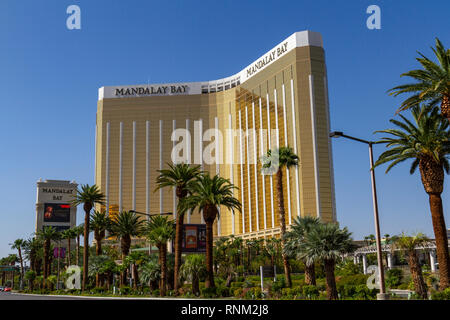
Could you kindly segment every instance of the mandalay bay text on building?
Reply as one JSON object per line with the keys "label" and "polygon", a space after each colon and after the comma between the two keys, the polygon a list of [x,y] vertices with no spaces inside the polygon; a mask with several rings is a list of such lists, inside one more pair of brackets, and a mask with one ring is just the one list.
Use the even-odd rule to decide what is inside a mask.
{"label": "mandalay bay text on building", "polygon": [[[284,190],[287,225],[291,224],[296,216],[314,216],[328,222],[336,220],[331,146],[329,138],[329,115],[326,64],[321,34],[309,31],[302,31],[293,34],[237,74],[220,80],[200,82],[102,87],[99,91],[96,137],[96,181],[107,198],[106,208],[111,215],[123,210],[133,210],[150,213],[172,212],[176,215],[176,196],[173,190],[160,190],[154,193],[157,170],[167,167],[167,163],[178,162],[196,163],[212,174],[218,173],[236,185],[235,195],[242,203],[242,212],[232,212],[222,208],[214,229],[216,236],[240,235],[246,238],[270,237],[279,234],[279,218],[275,176],[261,174],[261,157],[267,150],[285,146],[291,147],[300,159],[298,168],[284,169]],[[201,215],[196,212],[185,217],[185,223],[203,223]]]}

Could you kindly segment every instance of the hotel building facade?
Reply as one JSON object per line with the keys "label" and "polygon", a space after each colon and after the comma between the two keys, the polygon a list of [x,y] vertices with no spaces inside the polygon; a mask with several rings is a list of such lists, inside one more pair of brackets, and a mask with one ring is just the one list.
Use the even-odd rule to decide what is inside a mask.
{"label": "hotel building facade", "polygon": [[[330,126],[325,56],[321,34],[309,31],[302,31],[293,34],[240,72],[230,77],[213,81],[181,83],[101,87],[99,93],[96,126],[96,158],[95,181],[107,198],[106,207],[111,215],[123,210],[133,210],[149,213],[171,212],[176,216],[176,198],[174,190],[160,190],[155,192],[157,171],[172,163],[172,153],[177,154],[186,162],[200,165],[206,171],[220,174],[236,185],[235,196],[242,202],[242,212],[232,212],[222,208],[215,227],[215,236],[237,235],[246,238],[266,238],[280,234],[276,176],[262,175],[260,157],[269,149],[275,149],[280,146],[290,146],[299,157],[299,167],[284,170],[284,190],[287,225],[291,224],[296,216],[313,216],[327,222],[336,221],[331,143],[328,135]],[[202,223],[204,218],[197,212],[185,216],[185,223]],[[212,162],[204,156],[207,151],[216,156]],[[178,135],[179,129],[187,129],[188,135]],[[209,134],[215,128],[223,136]]]}

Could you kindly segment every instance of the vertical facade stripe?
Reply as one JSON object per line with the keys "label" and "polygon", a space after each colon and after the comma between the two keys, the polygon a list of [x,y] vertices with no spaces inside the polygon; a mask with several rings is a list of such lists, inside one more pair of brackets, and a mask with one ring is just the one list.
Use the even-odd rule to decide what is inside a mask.
{"label": "vertical facade stripe", "polygon": [[[190,120],[188,119],[186,119],[186,130],[188,134],[188,135],[186,138],[186,148],[187,152],[186,159],[186,163],[191,164],[191,156],[192,158],[191,151],[191,144],[190,125]],[[187,214],[187,222],[189,225],[191,217],[191,212],[190,210]]]}
{"label": "vertical facade stripe", "polygon": [[[291,93],[291,103],[292,119],[293,137],[294,149],[294,153],[298,155],[297,139],[296,124],[295,102],[294,95],[294,87],[293,80],[292,77],[290,81]],[[300,199],[299,178],[298,166],[296,166],[295,169],[295,176],[296,192],[295,196],[296,200],[297,212],[297,216],[301,217]]]}
{"label": "vertical facade stripe", "polygon": [[[216,161],[215,168],[216,166],[215,171],[218,176],[220,172],[219,167],[220,152],[219,149],[219,141],[218,134],[219,128],[218,117],[215,117],[214,121],[215,123],[215,163]],[[219,215],[217,219],[217,235],[220,236],[221,234],[221,209],[219,206]]]}
{"label": "vertical facade stripe", "polygon": [[311,116],[312,135],[313,151],[314,164],[315,178],[315,182],[316,204],[316,211],[317,209],[316,215],[319,219],[321,217],[320,196],[319,176],[318,155],[317,142],[316,131],[315,108],[314,84],[314,79],[313,75],[309,75],[310,100]]}
{"label": "vertical facade stripe", "polygon": [[239,149],[240,163],[241,187],[240,189],[241,191],[242,215],[242,233],[245,233],[245,208],[244,187],[243,166],[244,165],[243,158],[244,148],[243,148],[242,127],[242,120],[241,111],[240,109],[238,113],[239,119],[239,141],[240,141],[239,145],[240,151]]}
{"label": "vertical facade stripe", "polygon": [[254,164],[253,163],[254,168],[255,190],[255,203],[256,225],[256,229],[258,232],[260,228],[259,223],[259,206],[258,195],[259,197],[258,188],[258,177],[257,162],[258,164],[257,157],[257,135],[255,115],[255,105],[253,100],[252,103],[252,119],[253,119],[252,123],[253,127],[251,131],[252,134],[251,134],[253,142]]}
{"label": "vertical facade stripe", "polygon": [[[283,111],[284,133],[284,142],[286,148],[288,145],[288,141],[287,122],[286,101],[285,86],[283,82],[282,87],[282,91]],[[291,206],[290,195],[290,172],[289,168],[286,167],[286,181],[287,191],[288,213],[288,223],[291,224],[292,222]]]}
{"label": "vertical facade stripe", "polygon": [[[229,153],[231,161],[230,162],[230,180],[231,184],[234,184],[233,166],[234,164],[234,136],[232,130],[233,129],[232,124],[232,116],[233,115],[229,114],[228,119],[228,123],[229,129],[228,133],[229,137],[228,136],[229,146]],[[235,232],[235,212],[233,208],[231,216],[232,233],[234,236]],[[234,197],[234,188],[232,191]]]}
{"label": "vertical facade stripe", "polygon": [[[176,188],[173,188],[173,218],[176,219],[177,215],[177,203],[176,192]],[[176,121],[174,118],[172,121],[172,127],[173,133],[176,129]],[[173,141],[172,144],[172,148],[176,147],[175,146],[175,141]]]}
{"label": "vertical facade stripe", "polygon": [[110,197],[109,192],[109,182],[110,174],[109,169],[110,163],[109,164],[110,153],[110,122],[106,122],[106,151],[105,162],[106,160],[105,169],[105,198],[106,214],[109,215],[109,201]]}
{"label": "vertical facade stripe", "polygon": [[249,107],[245,106],[246,124],[246,150],[247,160],[246,158],[247,164],[247,168],[248,198],[248,210],[249,216],[248,214],[249,228],[249,232],[253,232],[252,219],[252,209],[251,198],[252,200],[251,193],[251,188],[250,167],[250,160],[249,139],[248,118],[248,108]]}
{"label": "vertical facade stripe", "polygon": [[[267,119],[268,129],[268,147],[270,151],[272,147],[271,144],[271,138],[272,140],[271,133],[271,125],[270,108],[270,104],[269,93],[266,94],[267,111],[267,115],[268,121]],[[273,229],[275,226],[274,202],[273,189],[273,175],[269,175],[270,184],[270,188],[271,208],[271,225]]]}
{"label": "vertical facade stripe", "polygon": [[[163,164],[163,153],[162,155],[163,149],[163,120],[159,120],[159,170],[162,170]],[[163,211],[163,192],[162,187],[159,191],[159,210],[161,214]]]}
{"label": "vertical facade stripe", "polygon": [[136,210],[136,121],[133,121],[133,133],[132,131],[133,137],[133,141],[132,160],[132,210]]}
{"label": "vertical facade stripe", "polygon": [[[263,155],[263,154],[265,150],[263,131],[263,127],[262,106],[262,101],[260,96],[259,101],[259,119],[260,127],[259,131],[260,143],[260,151],[259,155]],[[260,174],[262,182],[262,186],[263,190],[262,194],[263,196],[263,219],[264,229],[267,229],[267,219],[266,198],[265,177],[265,176],[261,174]]]}
{"label": "vertical facade stripe", "polygon": [[123,209],[122,196],[122,184],[123,156],[123,122],[120,122],[119,135],[119,211],[120,213]]}
{"label": "vertical facade stripe", "polygon": [[146,213],[150,215],[150,156],[150,121],[146,121]]}

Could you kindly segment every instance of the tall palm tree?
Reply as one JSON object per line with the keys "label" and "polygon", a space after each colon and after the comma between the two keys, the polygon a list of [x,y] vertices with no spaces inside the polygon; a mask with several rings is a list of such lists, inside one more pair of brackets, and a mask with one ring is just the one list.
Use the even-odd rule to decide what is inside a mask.
{"label": "tall palm tree", "polygon": [[281,232],[282,255],[283,259],[284,270],[286,281],[286,285],[291,288],[292,284],[290,272],[290,267],[288,257],[284,249],[286,244],[285,234],[286,232],[285,209],[284,201],[283,182],[283,169],[298,166],[298,157],[290,147],[281,147],[277,150],[268,150],[267,155],[262,159],[263,167],[266,172],[271,174],[276,173],[277,181],[277,192],[279,215],[279,220]]}
{"label": "tall palm tree", "polygon": [[160,295],[165,297],[167,286],[167,242],[173,239],[174,235],[174,230],[172,222],[168,220],[168,217],[158,215],[151,217],[146,226],[145,235],[149,242],[155,244],[159,251],[159,261],[161,269]]}
{"label": "tall palm tree", "polygon": [[50,257],[51,241],[53,240],[57,240],[61,237],[60,236],[59,232],[55,231],[57,230],[51,226],[45,226],[42,230],[38,232],[38,236],[43,242],[43,253],[44,251],[43,258],[44,266],[43,270],[43,274],[44,286],[47,278],[50,274]]}
{"label": "tall palm tree", "polygon": [[398,86],[389,90],[390,94],[396,96],[403,93],[412,93],[414,94],[403,102],[399,110],[405,110],[423,102],[430,103],[433,107],[441,103],[441,115],[450,121],[450,49],[445,49],[443,45],[437,37],[435,41],[436,47],[432,49],[437,59],[437,63],[432,61],[419,52],[420,57],[415,59],[421,64],[422,69],[409,71],[400,75],[413,78],[416,82]]}
{"label": "tall palm tree", "polygon": [[[191,167],[190,165],[184,163],[173,165],[168,162],[169,169],[158,170],[159,174],[156,181],[157,185],[157,189],[168,187],[171,188],[175,188],[176,195],[179,201],[180,200],[188,195],[191,184],[200,173],[200,166]],[[175,256],[174,279],[174,289],[177,294],[179,287],[179,269],[181,265],[182,241],[184,217],[185,213],[181,210],[177,210],[175,241]]]}
{"label": "tall palm tree", "polygon": [[417,248],[429,242],[429,240],[424,234],[420,233],[413,236],[408,236],[403,232],[400,237],[395,237],[394,242],[394,247],[405,251],[408,258],[408,262],[410,269],[411,275],[414,283],[415,291],[421,298],[426,299],[428,298],[427,292],[427,288],[424,280],[421,267],[419,263],[418,257],[416,252]]}
{"label": "tall palm tree", "polygon": [[378,143],[385,143],[388,150],[381,154],[374,166],[378,166],[384,163],[391,162],[387,169],[386,174],[393,167],[399,163],[409,159],[413,160],[410,170],[412,175],[419,166],[422,183],[429,199],[432,221],[436,242],[436,248],[439,265],[440,283],[440,289],[442,290],[450,286],[450,263],[448,247],[447,231],[443,211],[441,195],[444,185],[444,171],[449,174],[450,138],[449,123],[440,116],[435,108],[414,106],[411,111],[415,123],[400,115],[403,121],[391,120],[389,121],[399,128],[379,131],[391,135],[381,139]]}
{"label": "tall palm tree", "polygon": [[[126,256],[128,256],[131,244],[131,238],[141,235],[143,226],[143,220],[141,220],[135,212],[131,211],[121,211],[117,216],[111,223],[111,235],[116,237],[120,240],[121,246],[122,260],[124,264]],[[121,277],[122,284],[126,283],[126,277],[127,275],[126,270],[122,274],[122,279]]]}
{"label": "tall palm tree", "polygon": [[338,225],[334,223],[320,223],[309,232],[305,236],[300,249],[300,257],[305,258],[308,264],[312,264],[317,261],[322,262],[325,270],[326,280],[327,298],[330,300],[334,300],[338,299],[335,277],[335,269],[336,261],[342,257],[342,255],[353,252],[356,248],[351,238],[351,234],[346,228],[340,229]]}
{"label": "tall palm tree", "polygon": [[195,210],[197,207],[199,211],[203,213],[204,220],[206,224],[206,254],[207,278],[204,284],[206,288],[215,287],[214,279],[213,260],[213,225],[215,220],[219,213],[219,208],[222,206],[230,210],[235,209],[241,211],[241,203],[233,195],[233,189],[237,188],[228,180],[216,175],[211,178],[209,172],[199,175],[192,187],[192,193],[181,200],[179,205],[182,210],[187,211],[188,209]]}
{"label": "tall palm tree", "polygon": [[70,266],[71,264],[71,240],[77,237],[77,232],[74,228],[70,228],[66,230],[64,230],[61,234],[62,238],[67,240],[68,248],[67,247],[68,253],[66,258],[67,262],[67,266]]}
{"label": "tall palm tree", "polygon": [[18,255],[20,264],[20,282],[21,290],[23,287],[24,269],[22,251],[26,245],[26,241],[23,239],[17,239],[11,244],[11,249],[16,250],[18,251]]}
{"label": "tall palm tree", "polygon": [[[318,218],[310,217],[296,217],[292,226],[292,230],[285,235],[287,240],[285,250],[289,256],[301,256],[302,254],[301,250],[302,246],[301,245],[308,233],[309,233],[321,223]],[[316,285],[315,268],[314,261],[304,259],[305,267],[305,283],[309,285]]]}
{"label": "tall palm tree", "polygon": [[184,278],[191,280],[192,286],[192,293],[198,296],[200,292],[199,287],[199,279],[206,274],[205,261],[205,256],[200,254],[193,254],[187,256],[185,261],[181,268],[181,273]]}
{"label": "tall palm tree", "polygon": [[111,219],[107,216],[106,212],[104,212],[94,211],[91,217],[90,222],[90,227],[91,229],[94,233],[94,238],[96,241],[96,255],[101,255],[102,253],[102,242],[106,235],[106,231],[110,231],[109,230],[111,226]]}
{"label": "tall palm tree", "polygon": [[83,262],[83,273],[82,290],[85,291],[88,279],[88,271],[89,241],[89,234],[90,230],[89,226],[90,222],[90,213],[93,207],[97,204],[104,204],[104,195],[96,185],[89,186],[88,184],[81,186],[81,191],[79,188],[72,202],[73,205],[76,206],[83,204],[83,208],[85,212],[84,231],[84,239]]}

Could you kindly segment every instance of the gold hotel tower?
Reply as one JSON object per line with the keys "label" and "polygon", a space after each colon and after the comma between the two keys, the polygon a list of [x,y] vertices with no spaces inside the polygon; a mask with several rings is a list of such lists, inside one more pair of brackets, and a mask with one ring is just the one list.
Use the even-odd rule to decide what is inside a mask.
{"label": "gold hotel tower", "polygon": [[[95,181],[107,198],[106,208],[113,214],[121,210],[133,210],[150,213],[171,212],[176,216],[176,197],[174,191],[164,190],[154,192],[157,170],[166,167],[171,160],[172,148],[181,141],[185,149],[181,153],[185,161],[200,164],[204,170],[220,174],[236,185],[235,195],[243,204],[242,212],[232,212],[222,208],[214,230],[216,236],[224,236],[232,234],[246,238],[265,238],[275,236],[280,232],[275,176],[262,175],[259,157],[268,149],[289,145],[299,157],[299,167],[284,171],[284,190],[287,225],[291,224],[296,216],[315,216],[327,222],[336,220],[331,143],[328,135],[330,125],[325,57],[321,34],[309,31],[302,31],[293,34],[240,72],[230,77],[218,80],[201,82],[103,87],[99,89],[96,129],[96,158]],[[205,150],[211,142],[199,133],[218,128],[223,134],[223,140],[212,138],[211,141],[223,141],[223,145],[216,144],[219,161],[212,163],[204,159],[200,150]],[[191,135],[180,140],[172,141],[173,129],[188,129]],[[203,217],[196,212],[185,217],[185,223],[203,223]],[[233,135],[226,133],[228,129],[243,130]],[[264,135],[260,129],[269,130]],[[248,135],[254,129],[256,134]]]}

